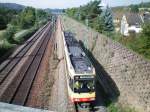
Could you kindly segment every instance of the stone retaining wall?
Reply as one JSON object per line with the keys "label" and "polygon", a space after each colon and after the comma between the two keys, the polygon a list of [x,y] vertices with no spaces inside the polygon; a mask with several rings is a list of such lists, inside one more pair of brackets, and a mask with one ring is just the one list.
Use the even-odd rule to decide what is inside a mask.
{"label": "stone retaining wall", "polygon": [[80,23],[72,19],[63,16],[62,18],[65,29],[74,32],[78,40],[82,40],[85,45],[92,53],[95,58],[102,66],[109,75],[113,80],[119,89],[120,95],[118,99],[121,104],[125,105],[130,105],[140,111],[146,112],[150,112],[150,61],[147,60],[138,55],[132,51],[127,49],[120,44],[116,42],[115,42],[108,38],[100,34]]}

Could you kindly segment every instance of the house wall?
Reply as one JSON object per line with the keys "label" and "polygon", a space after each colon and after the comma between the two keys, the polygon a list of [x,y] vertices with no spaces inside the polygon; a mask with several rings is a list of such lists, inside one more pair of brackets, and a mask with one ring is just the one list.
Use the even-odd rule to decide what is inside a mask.
{"label": "house wall", "polygon": [[[135,53],[127,49],[118,43],[113,41],[110,39],[96,32],[82,24],[64,16],[63,20],[65,28],[65,30],[69,30],[75,33],[78,40],[82,40],[90,51],[91,51],[96,60],[101,64],[104,69],[113,80],[119,89],[120,95],[118,98],[118,102],[122,104],[124,106],[129,106],[133,107],[141,112],[150,112],[150,61],[143,59],[142,57]],[[109,92],[108,88],[105,88],[109,85],[111,85],[111,83],[106,81],[104,85],[104,88]],[[111,91],[110,94],[114,94]],[[96,39],[97,35],[99,37]],[[101,73],[102,77],[103,79],[103,75]]]}
{"label": "house wall", "polygon": [[136,26],[131,26],[127,29],[130,31],[136,31],[134,32],[139,33],[143,30],[142,29],[141,27],[137,28]]}

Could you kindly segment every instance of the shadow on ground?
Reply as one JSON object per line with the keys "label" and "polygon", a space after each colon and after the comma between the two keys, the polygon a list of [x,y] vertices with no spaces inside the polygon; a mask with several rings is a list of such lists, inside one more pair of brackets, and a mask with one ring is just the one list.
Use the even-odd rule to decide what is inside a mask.
{"label": "shadow on ground", "polygon": [[97,107],[103,107],[103,106],[105,107],[111,104],[111,102],[116,102],[120,93],[117,86],[113,80],[105,70],[102,66],[95,58],[91,52],[86,48],[84,47],[84,43],[80,40],[79,42],[83,50],[85,51],[89,58],[92,62],[93,66],[95,67],[96,73],[96,100],[94,106]]}

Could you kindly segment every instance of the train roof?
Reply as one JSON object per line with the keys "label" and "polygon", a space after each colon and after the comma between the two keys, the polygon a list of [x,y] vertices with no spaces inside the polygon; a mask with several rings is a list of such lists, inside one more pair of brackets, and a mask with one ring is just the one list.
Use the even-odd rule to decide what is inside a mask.
{"label": "train roof", "polygon": [[76,73],[92,73],[93,71],[93,67],[90,61],[87,56],[84,52],[79,43],[74,37],[73,33],[69,32],[64,32],[65,39],[67,46],[71,62],[73,66]]}

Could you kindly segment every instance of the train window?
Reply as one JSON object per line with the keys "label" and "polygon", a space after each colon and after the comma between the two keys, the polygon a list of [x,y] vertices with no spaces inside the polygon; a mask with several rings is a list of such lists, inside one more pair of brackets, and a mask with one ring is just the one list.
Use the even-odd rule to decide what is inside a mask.
{"label": "train window", "polygon": [[74,92],[79,93],[93,92],[95,90],[95,86],[94,81],[93,79],[88,79],[90,80],[75,80],[74,85]]}

